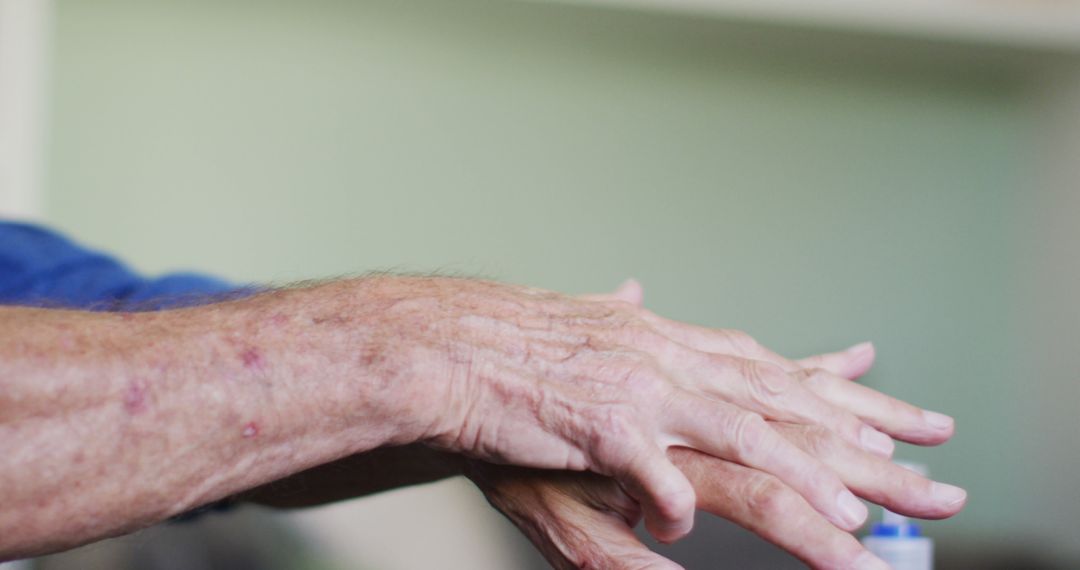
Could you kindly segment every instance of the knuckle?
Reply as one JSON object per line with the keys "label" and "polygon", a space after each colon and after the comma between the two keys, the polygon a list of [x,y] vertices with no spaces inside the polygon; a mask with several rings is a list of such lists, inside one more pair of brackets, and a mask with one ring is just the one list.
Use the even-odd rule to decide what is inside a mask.
{"label": "knuckle", "polygon": [[805,370],[802,372],[804,385],[813,391],[819,393],[827,391],[833,385],[833,376],[824,370],[819,368]]}
{"label": "knuckle", "polygon": [[757,402],[763,404],[773,404],[778,397],[790,389],[792,385],[792,381],[789,375],[779,366],[768,362],[753,360],[745,360],[743,367],[743,376],[746,382],[751,397]]}
{"label": "knuckle", "polygon": [[731,428],[731,440],[733,444],[735,456],[741,461],[745,461],[759,454],[767,440],[769,427],[761,415],[750,412],[742,412],[733,420]]}
{"label": "knuckle", "polygon": [[844,444],[839,436],[832,430],[824,426],[818,425],[810,425],[805,427],[804,433],[811,455],[818,457],[831,457],[840,453]]}
{"label": "knuckle", "polygon": [[916,426],[920,425],[925,421],[924,416],[922,411],[914,406],[893,398],[887,397],[885,399],[886,413],[893,417],[899,419],[910,426]]}
{"label": "knuckle", "polygon": [[602,413],[597,413],[594,428],[599,436],[609,440],[624,442],[635,434],[633,415],[627,408],[621,406],[607,407]]}
{"label": "knuckle", "polygon": [[616,379],[620,388],[633,396],[650,398],[659,397],[667,384],[655,358],[645,353],[637,352],[630,352],[625,355],[620,364]]}
{"label": "knuckle", "polygon": [[[883,446],[886,440],[874,435],[869,435],[876,433],[883,437],[886,435],[866,423],[856,415],[845,410],[839,410],[837,413],[836,426],[837,434],[846,441],[848,445],[860,448],[864,448],[867,438],[873,438],[881,440]],[[890,437],[887,441],[892,441]]]}
{"label": "knuckle", "polygon": [[749,487],[744,495],[746,499],[748,508],[752,516],[758,519],[770,520],[783,517],[792,512],[797,497],[793,491],[779,480],[773,476],[762,473],[757,475],[748,483]]}
{"label": "knuckle", "polygon": [[897,498],[902,500],[906,503],[912,503],[925,501],[925,498],[931,496],[931,481],[919,475],[909,472],[898,474],[896,488]]}
{"label": "knuckle", "polygon": [[582,414],[583,425],[581,429],[587,443],[586,452],[599,469],[608,474],[625,471],[632,468],[643,452],[639,422],[635,421],[636,414],[622,405],[596,406]]}

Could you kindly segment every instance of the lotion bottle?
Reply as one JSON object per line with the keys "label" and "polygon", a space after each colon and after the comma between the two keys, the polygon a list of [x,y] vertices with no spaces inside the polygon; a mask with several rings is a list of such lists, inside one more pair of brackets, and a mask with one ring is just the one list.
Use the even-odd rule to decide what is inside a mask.
{"label": "lotion bottle", "polygon": [[[933,570],[933,540],[922,535],[920,527],[907,517],[883,509],[882,521],[873,525],[870,534],[862,539],[862,543],[867,549],[887,563],[895,570]],[[901,466],[926,476],[927,471],[924,465],[897,462]]]}

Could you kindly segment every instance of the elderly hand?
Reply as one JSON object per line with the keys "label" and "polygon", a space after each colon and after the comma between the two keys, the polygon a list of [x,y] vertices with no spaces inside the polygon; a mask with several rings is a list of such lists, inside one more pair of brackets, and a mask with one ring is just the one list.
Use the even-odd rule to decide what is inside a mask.
{"label": "elderly hand", "polygon": [[[421,439],[438,447],[494,462],[549,469],[587,470],[612,477],[642,506],[648,530],[661,541],[673,541],[691,530],[696,501],[693,485],[666,455],[670,447],[684,447],[769,475],[792,490],[836,527],[850,531],[863,523],[868,513],[833,469],[785,437],[769,420],[807,426],[883,458],[890,456],[894,443],[874,425],[901,439],[918,443],[940,443],[952,434],[952,421],[857,386],[822,368],[807,372],[806,365],[826,365],[829,357],[801,365],[780,358],[742,334],[701,328],[663,319],[626,300],[626,291],[609,298],[575,298],[550,292],[479,281],[429,278],[394,284],[396,299],[387,310],[387,322],[398,327],[392,334],[406,348],[407,375],[429,387],[416,409],[442,409]],[[856,357],[865,358],[867,347],[854,350]]]}
{"label": "elderly hand", "polygon": [[[528,470],[472,461],[466,470],[492,503],[514,521],[556,566],[602,568],[668,568],[676,565],[645,548],[631,532],[641,514],[640,504],[613,479],[580,473]],[[677,446],[667,454],[692,483],[697,493],[697,507],[741,524],[817,568],[873,568],[882,566],[858,542],[812,507],[801,493],[771,474]],[[783,358],[736,332],[672,327],[684,343],[731,356],[759,358],[787,370],[824,399],[901,439],[929,445],[944,442],[951,434],[951,421],[935,428],[930,414],[849,381],[865,373],[873,364],[874,350],[866,344],[845,351],[794,361]],[[868,452],[822,424],[770,421],[768,427],[839,475],[843,483],[860,496],[901,513],[928,518],[948,517],[962,509],[966,496],[961,489],[928,480],[891,464],[881,453]],[[463,464],[451,455],[433,453],[418,446],[378,450],[319,467],[249,494],[248,499],[280,506],[299,506],[343,499],[401,485],[400,472],[409,473],[409,483],[423,482],[459,473]],[[641,287],[631,281],[613,295],[589,297],[592,301],[641,304]],[[667,324],[651,314],[660,327]]]}
{"label": "elderly hand", "polygon": [[[641,515],[638,505],[614,480],[589,474],[553,473],[473,463],[469,473],[494,506],[507,515],[557,568],[649,569],[678,568],[674,563],[647,549],[632,532]],[[888,568],[885,564],[863,548],[851,535],[836,527],[811,507],[799,493],[772,475],[684,448],[672,448],[667,454],[692,482],[696,490],[698,508],[730,520],[754,532],[816,568]],[[863,497],[899,513],[926,518],[946,518],[962,509],[967,495],[959,488],[929,480],[842,440],[828,429],[805,424],[771,423],[783,436],[839,473],[847,486]],[[821,365],[852,378],[871,366],[873,358],[857,350],[806,359],[803,364]],[[882,412],[878,424],[897,427],[896,432],[927,443],[940,443],[903,419],[914,412],[903,403],[885,401],[874,408]],[[836,387],[835,397],[857,403],[875,399],[871,392],[852,383]],[[791,368],[799,365],[772,355],[773,360]]]}
{"label": "elderly hand", "polygon": [[[556,568],[622,569],[649,570],[680,568],[677,564],[648,549],[632,532],[641,515],[637,503],[612,479],[584,473],[557,473],[500,466],[476,465],[470,476],[484,491],[490,502],[516,524]],[[668,454],[696,486],[698,508],[732,521],[788,551],[815,569],[885,569],[889,567],[864,549],[853,536],[828,522],[791,488],[771,475],[683,448],[673,448]],[[867,454],[822,433],[802,433],[796,441],[801,445],[831,449],[819,457],[844,474],[844,481],[864,497],[872,499],[897,512],[925,518],[945,518],[958,512],[964,503],[938,484],[882,459]]]}

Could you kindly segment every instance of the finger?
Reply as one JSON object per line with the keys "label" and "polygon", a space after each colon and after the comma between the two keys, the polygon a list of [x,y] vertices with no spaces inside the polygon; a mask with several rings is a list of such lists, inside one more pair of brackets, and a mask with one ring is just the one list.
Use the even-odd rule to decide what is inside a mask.
{"label": "finger", "polygon": [[891,438],[866,424],[854,414],[822,399],[800,381],[777,365],[767,362],[728,356],[697,354],[680,355],[679,361],[692,365],[684,372],[706,377],[699,379],[699,388],[705,393],[716,395],[727,401],[761,414],[769,419],[821,425],[831,429],[853,444],[883,457],[891,457],[895,447]]}
{"label": "finger", "polygon": [[781,366],[787,371],[795,371],[805,368],[822,368],[849,379],[856,379],[867,373],[873,365],[876,357],[874,346],[869,342],[860,343],[841,351],[808,357],[800,360],[789,359],[762,345],[749,335],[741,331],[728,329],[714,329],[668,319],[649,311],[644,311],[641,316],[659,332],[684,345],[697,350],[719,354],[726,354],[767,361]]}
{"label": "finger", "polygon": [[560,536],[554,541],[541,539],[543,547],[536,539],[532,540],[554,567],[570,569],[589,568],[600,568],[616,570],[681,570],[682,566],[652,551],[636,537],[631,527],[617,515],[578,504],[571,509],[555,510],[555,525]]}
{"label": "finger", "polygon": [[636,505],[612,479],[588,473],[552,472],[473,463],[478,468],[469,473],[491,503],[519,527],[553,567],[558,569],[601,568],[617,570],[681,570],[680,566],[650,551],[632,532],[637,518]]}
{"label": "finger", "polygon": [[854,537],[831,524],[809,505],[798,493],[775,477],[756,470],[713,458],[686,448],[671,448],[668,455],[688,475],[699,492],[698,507],[740,525],[793,554],[813,568],[833,568],[888,569],[887,565],[864,549]]}
{"label": "finger", "polygon": [[705,352],[736,356],[775,363],[791,373],[808,367],[825,369],[849,379],[854,379],[862,376],[872,368],[876,355],[873,345],[868,342],[860,343],[842,351],[809,357],[798,361],[791,360],[762,345],[749,335],[741,331],[725,329],[712,329],[670,320],[645,310],[642,316],[653,327],[673,340],[691,348]]}
{"label": "finger", "polygon": [[660,542],[671,543],[685,536],[692,529],[694,518],[695,492],[685,475],[672,464],[660,447],[643,439],[636,445],[621,447],[628,450],[625,461],[615,460],[609,472],[606,465],[599,465],[599,471],[609,473],[622,485],[626,492],[640,503],[644,512],[647,530]]}
{"label": "finger", "polygon": [[642,306],[644,293],[642,285],[636,280],[631,278],[624,281],[613,293],[593,294],[582,295],[581,299],[604,302],[619,301],[629,303],[638,307]]}
{"label": "finger", "polygon": [[772,426],[790,441],[819,459],[839,474],[846,485],[861,497],[883,506],[894,512],[921,518],[934,519],[946,518],[954,515],[964,507],[968,494],[961,488],[931,480],[890,461],[870,455],[844,442],[827,431],[806,426],[782,423],[777,423]]}
{"label": "finger", "polygon": [[686,392],[684,396],[673,398],[680,413],[666,415],[671,425],[666,426],[673,434],[682,438],[686,446],[718,457],[772,474],[801,494],[816,509],[837,526],[846,530],[854,530],[864,523],[869,511],[843,484],[837,475],[823,464],[778,434],[760,415],[745,411],[729,404],[706,399]]}
{"label": "finger", "polygon": [[822,370],[811,370],[798,373],[803,379],[803,384],[824,400],[853,413],[865,422],[883,432],[903,441],[921,445],[938,445],[950,439],[954,432],[954,420],[948,416],[922,409],[857,383],[852,382]]}
{"label": "finger", "polygon": [[731,355],[772,362],[781,366],[788,370],[795,370],[799,367],[795,362],[782,356],[758,343],[753,337],[741,331],[726,329],[713,329],[667,319],[649,311],[642,311],[642,318],[658,331],[676,342],[696,350],[710,353]]}
{"label": "finger", "polygon": [[826,370],[838,376],[851,380],[857,379],[867,373],[872,367],[876,358],[876,350],[871,342],[863,342],[842,351],[812,356],[796,361],[797,366],[803,369],[821,369]]}

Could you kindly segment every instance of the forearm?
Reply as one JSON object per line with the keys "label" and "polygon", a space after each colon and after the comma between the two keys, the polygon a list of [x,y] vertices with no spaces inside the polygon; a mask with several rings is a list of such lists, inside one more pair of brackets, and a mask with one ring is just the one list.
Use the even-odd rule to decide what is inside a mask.
{"label": "forearm", "polygon": [[356,281],[265,294],[251,299],[188,310],[128,315],[0,308],[0,500],[0,559],[46,552],[133,530],[199,505],[329,461],[392,443],[408,443],[423,434],[425,421],[416,411],[423,396],[414,387],[397,384],[399,363],[390,351],[395,336],[380,313],[401,299],[394,286]]}

